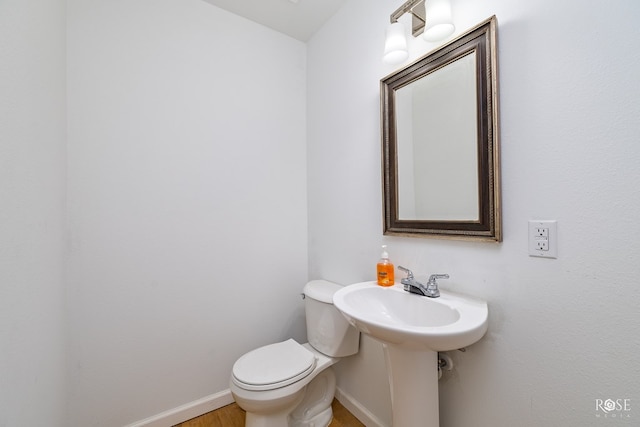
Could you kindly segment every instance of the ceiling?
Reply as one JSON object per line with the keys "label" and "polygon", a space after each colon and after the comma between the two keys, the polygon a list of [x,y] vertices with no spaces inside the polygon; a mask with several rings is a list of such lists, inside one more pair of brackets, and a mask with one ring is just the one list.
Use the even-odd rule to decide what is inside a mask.
{"label": "ceiling", "polygon": [[315,32],[349,0],[203,0],[206,2],[295,38],[304,42],[308,41]]}

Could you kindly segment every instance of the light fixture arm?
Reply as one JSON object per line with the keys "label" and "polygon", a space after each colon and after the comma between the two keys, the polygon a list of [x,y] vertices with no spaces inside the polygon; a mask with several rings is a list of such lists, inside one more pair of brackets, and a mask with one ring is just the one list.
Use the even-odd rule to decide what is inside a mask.
{"label": "light fixture arm", "polygon": [[426,20],[425,17],[425,0],[408,0],[390,15],[390,22],[395,23],[403,14],[410,13],[412,16],[412,35],[415,37],[422,33],[424,29]]}

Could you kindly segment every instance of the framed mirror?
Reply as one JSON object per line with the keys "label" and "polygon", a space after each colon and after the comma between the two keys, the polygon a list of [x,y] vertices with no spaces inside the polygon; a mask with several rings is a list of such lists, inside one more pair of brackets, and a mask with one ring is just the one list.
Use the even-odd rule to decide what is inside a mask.
{"label": "framed mirror", "polygon": [[383,192],[384,234],[413,236],[502,241],[501,226],[498,121],[496,18],[494,16],[443,46],[381,80]]}

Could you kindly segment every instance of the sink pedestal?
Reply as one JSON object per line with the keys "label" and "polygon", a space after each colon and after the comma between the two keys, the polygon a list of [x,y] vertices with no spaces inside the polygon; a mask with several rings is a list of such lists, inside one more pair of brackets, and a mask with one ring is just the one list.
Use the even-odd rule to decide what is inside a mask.
{"label": "sink pedestal", "polygon": [[383,343],[385,358],[391,391],[393,427],[439,427],[439,422],[437,352],[421,348],[414,348],[388,343]]}

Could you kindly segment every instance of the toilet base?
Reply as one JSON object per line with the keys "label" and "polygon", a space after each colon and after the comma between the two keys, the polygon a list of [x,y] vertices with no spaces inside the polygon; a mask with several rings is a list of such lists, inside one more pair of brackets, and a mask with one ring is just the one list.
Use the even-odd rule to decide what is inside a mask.
{"label": "toilet base", "polygon": [[[276,400],[259,402],[252,400],[243,399],[239,394],[245,394],[240,390],[235,389],[234,397],[238,405],[246,411],[245,427],[327,427],[333,418],[333,414],[331,405],[335,394],[336,381],[334,371],[330,366],[320,372],[304,387],[292,395],[282,396]],[[232,392],[235,387],[232,384]]]}
{"label": "toilet base", "polygon": [[292,411],[289,417],[289,427],[325,427],[329,425],[333,417],[332,407],[331,406],[335,393],[336,381],[333,369],[330,367],[323,371],[307,385],[303,401]]}
{"label": "toilet base", "polygon": [[[304,400],[305,388],[303,387],[292,393],[285,393],[278,395],[275,399],[265,400],[251,399],[251,397],[246,395],[246,392],[241,390],[234,392],[234,386],[232,383],[232,393],[238,406],[246,411],[245,420],[245,427],[287,427],[289,424],[289,416],[294,409]],[[253,392],[249,394],[258,393],[262,392]]]}
{"label": "toilet base", "polygon": [[333,418],[333,413],[331,407],[327,408],[327,409],[310,419],[301,421],[294,421],[290,420],[289,427],[325,427],[329,426]]}
{"label": "toilet base", "polygon": [[305,395],[300,394],[298,399],[291,405],[276,412],[271,412],[267,414],[261,413],[246,412],[245,419],[245,427],[285,427],[289,426],[289,415],[292,409],[298,406]]}

